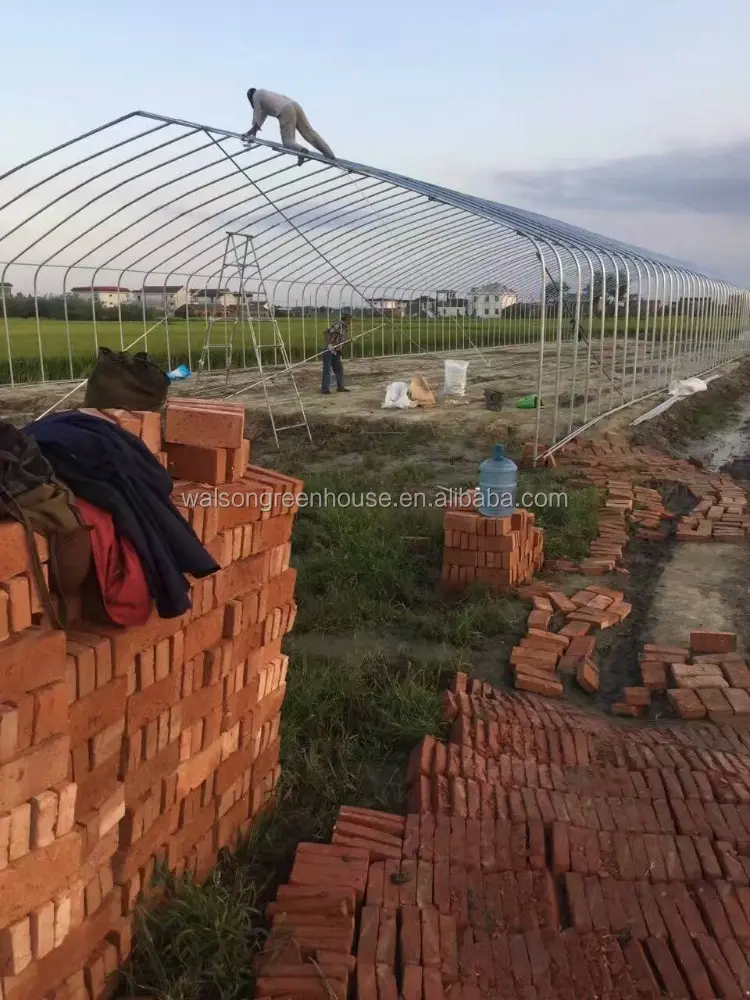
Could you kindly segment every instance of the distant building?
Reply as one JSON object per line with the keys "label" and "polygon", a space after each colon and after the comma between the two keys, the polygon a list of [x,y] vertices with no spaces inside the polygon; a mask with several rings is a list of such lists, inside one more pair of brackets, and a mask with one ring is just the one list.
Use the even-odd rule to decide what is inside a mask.
{"label": "distant building", "polygon": [[370,303],[374,311],[383,313],[395,317],[402,317],[406,315],[410,308],[411,304],[409,300],[403,300],[382,298],[384,299],[371,299]]}
{"label": "distant building", "polygon": [[215,288],[187,289],[183,287],[176,291],[174,298],[175,308],[180,308],[186,305],[192,308],[202,308],[215,306],[233,308],[237,306],[237,296],[226,288]]}
{"label": "distant building", "polygon": [[[241,303],[241,297],[227,288],[216,288],[188,289],[181,287],[174,294],[173,303],[173,311],[187,311],[191,314],[196,314],[207,311],[212,314],[215,309],[219,315],[225,314],[230,315],[236,313]],[[252,318],[267,318],[270,311],[267,303],[263,300],[256,297],[254,293],[246,292],[245,297]]]}
{"label": "distant building", "polygon": [[439,318],[454,318],[467,316],[469,311],[469,300],[458,296],[457,292],[453,290],[437,290],[435,297],[435,315]]}
{"label": "distant building", "polygon": [[117,286],[85,286],[72,288],[70,293],[78,297],[88,299],[107,308],[114,308],[132,301],[132,290]]}
{"label": "distant building", "polygon": [[133,292],[133,299],[147,309],[156,310],[162,313],[170,314],[174,313],[176,306],[176,296],[182,290],[182,285],[154,285],[152,286],[145,286]]}
{"label": "distant building", "polygon": [[679,312],[688,315],[700,315],[710,307],[713,301],[712,297],[684,297],[679,300]]}
{"label": "distant building", "polygon": [[13,286],[12,283],[6,282],[0,282],[0,292],[4,297],[9,297],[13,294],[12,290]]}
{"label": "distant building", "polygon": [[483,318],[498,318],[505,309],[516,304],[518,300],[517,294],[506,286],[499,282],[493,282],[471,288],[469,299],[471,307],[471,314],[476,317]]}

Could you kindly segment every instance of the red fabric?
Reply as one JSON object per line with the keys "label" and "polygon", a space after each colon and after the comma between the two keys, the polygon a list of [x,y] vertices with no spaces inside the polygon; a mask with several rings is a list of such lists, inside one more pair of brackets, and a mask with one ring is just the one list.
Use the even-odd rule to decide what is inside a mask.
{"label": "red fabric", "polygon": [[153,604],[141,563],[134,548],[128,539],[117,535],[112,517],[109,513],[77,496],[76,505],[85,524],[91,527],[91,543],[93,559],[105,609],[108,615],[114,623],[125,626],[136,626],[146,623],[151,613]]}

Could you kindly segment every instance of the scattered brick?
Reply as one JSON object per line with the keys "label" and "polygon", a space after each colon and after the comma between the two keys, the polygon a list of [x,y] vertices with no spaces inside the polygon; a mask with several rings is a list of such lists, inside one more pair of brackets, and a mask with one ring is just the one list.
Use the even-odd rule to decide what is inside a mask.
{"label": "scattered brick", "polygon": [[690,633],[690,649],[693,653],[706,654],[725,654],[734,652],[736,648],[736,634],[729,632],[715,632],[703,630],[695,630]]}

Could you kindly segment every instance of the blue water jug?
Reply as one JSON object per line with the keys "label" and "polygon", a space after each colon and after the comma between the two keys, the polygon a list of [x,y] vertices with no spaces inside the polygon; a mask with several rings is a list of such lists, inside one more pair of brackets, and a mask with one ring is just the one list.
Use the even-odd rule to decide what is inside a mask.
{"label": "blue water jug", "polygon": [[480,503],[479,510],[482,515],[492,517],[507,517],[513,513],[516,506],[517,466],[505,456],[503,444],[496,444],[492,458],[484,461],[480,464],[480,477],[479,481]]}

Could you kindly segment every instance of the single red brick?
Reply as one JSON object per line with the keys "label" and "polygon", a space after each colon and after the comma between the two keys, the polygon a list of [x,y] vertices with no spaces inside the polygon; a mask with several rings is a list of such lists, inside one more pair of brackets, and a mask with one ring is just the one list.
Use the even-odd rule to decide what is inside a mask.
{"label": "single red brick", "polygon": [[450,870],[448,862],[435,862],[434,866],[433,885],[433,899],[436,906],[441,914],[447,915],[451,913],[451,887]]}
{"label": "single red brick", "polygon": [[565,877],[565,888],[569,910],[574,928],[580,933],[586,933],[592,930],[592,919],[586,895],[583,876],[575,872],[568,872]]}
{"label": "single red brick", "polygon": [[185,405],[183,401],[171,401],[166,407],[166,422],[164,440],[169,444],[193,445],[205,448],[241,448],[243,439],[245,412],[244,406],[240,404],[223,403],[219,406],[193,405]]}
{"label": "single red brick", "polygon": [[378,988],[376,972],[374,962],[368,963],[358,959],[357,966],[357,995],[360,1000],[378,1000]]}
{"label": "single red brick", "polygon": [[382,914],[389,911],[373,906],[367,905],[362,908],[360,920],[360,928],[357,955],[359,965],[375,964],[378,947],[380,920]]}
{"label": "single red brick", "polygon": [[167,448],[167,469],[174,478],[210,485],[221,485],[227,481],[227,450],[223,448],[202,447],[197,445],[169,444]]}
{"label": "single red brick", "polygon": [[695,630],[690,633],[690,649],[693,653],[718,654],[725,654],[734,652],[736,648],[736,634],[732,632],[723,632],[703,630]]}
{"label": "single red brick", "polygon": [[418,907],[402,907],[400,913],[400,954],[402,967],[412,965],[422,965],[422,948],[421,941],[422,935],[420,913]]}
{"label": "single red brick", "polygon": [[690,1000],[691,995],[666,943],[662,939],[654,938],[649,938],[646,943],[647,950],[658,973],[667,990],[667,995],[676,998],[684,998],[684,1000]]}
{"label": "single red brick", "polygon": [[421,963],[424,967],[440,969],[441,963],[440,927],[438,911],[431,907],[420,909],[421,925],[421,950],[422,958]]}
{"label": "single red brick", "polygon": [[458,939],[456,922],[453,917],[440,914],[439,919],[440,953],[440,968],[443,980],[447,983],[457,983],[459,976]]}

